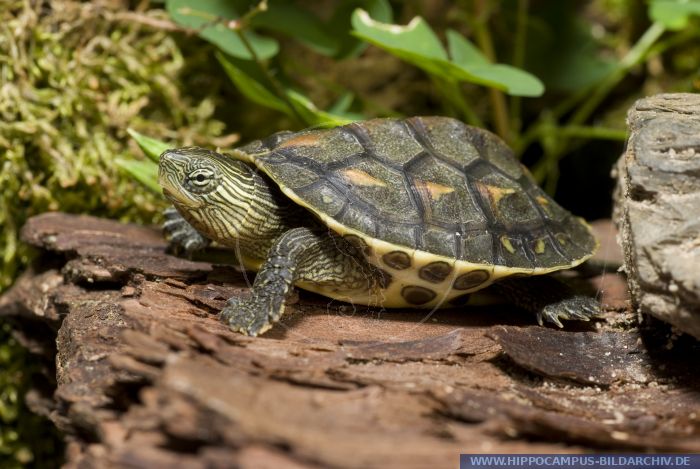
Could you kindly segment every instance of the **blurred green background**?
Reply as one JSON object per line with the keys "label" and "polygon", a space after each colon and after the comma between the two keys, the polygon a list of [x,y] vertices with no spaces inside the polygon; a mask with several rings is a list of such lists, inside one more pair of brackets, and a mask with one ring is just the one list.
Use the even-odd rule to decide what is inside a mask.
{"label": "blurred green background", "polygon": [[[0,291],[10,286],[32,255],[18,240],[18,231],[29,216],[49,210],[85,213],[143,223],[156,223],[165,204],[154,183],[155,161],[146,157],[161,143],[225,148],[284,129],[326,126],[377,116],[445,114],[493,130],[506,140],[549,192],[570,210],[590,219],[610,216],[611,166],[622,151],[625,138],[625,112],[635,99],[663,91],[700,91],[700,0],[602,0],[580,1],[540,0],[360,0],[314,1],[186,0],[148,1],[0,0]],[[22,398],[36,375],[36,363],[12,338],[10,324],[0,324],[0,467],[56,467],[61,461],[61,442],[50,423],[28,412]],[[137,138],[146,152],[127,133],[128,128],[155,141]]]}

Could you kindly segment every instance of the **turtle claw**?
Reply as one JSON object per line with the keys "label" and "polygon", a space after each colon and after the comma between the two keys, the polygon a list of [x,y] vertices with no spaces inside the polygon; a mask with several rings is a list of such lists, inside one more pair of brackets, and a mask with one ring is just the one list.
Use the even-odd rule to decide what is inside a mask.
{"label": "turtle claw", "polygon": [[545,306],[542,310],[537,313],[537,320],[539,325],[543,325],[544,322],[552,323],[562,329],[564,326],[561,320],[568,320],[587,321],[599,315],[600,311],[600,306],[596,300],[589,297],[576,295]]}
{"label": "turtle claw", "polygon": [[544,325],[544,322],[556,324],[559,328],[563,328],[563,325],[559,318],[568,313],[560,311],[553,305],[548,305],[537,313],[537,321],[540,326]]}
{"label": "turtle claw", "polygon": [[234,297],[228,300],[224,308],[219,315],[220,320],[227,325],[234,331],[246,335],[255,337],[269,330],[272,326],[272,322],[271,317],[264,313],[265,309],[263,305],[251,299],[243,299]]}
{"label": "turtle claw", "polygon": [[194,253],[207,247],[211,241],[202,235],[183,218],[175,208],[169,208],[164,211],[164,215],[166,220],[162,225],[162,229],[169,244],[168,251],[177,255],[184,254],[190,258]]}

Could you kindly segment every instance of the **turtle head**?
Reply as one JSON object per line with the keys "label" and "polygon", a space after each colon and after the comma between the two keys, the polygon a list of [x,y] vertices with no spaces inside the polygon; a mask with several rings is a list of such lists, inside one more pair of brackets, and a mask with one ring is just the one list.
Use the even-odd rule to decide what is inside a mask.
{"label": "turtle head", "polygon": [[186,147],[177,149],[168,150],[161,154],[159,164],[158,181],[165,195],[189,223],[209,238],[225,243],[229,243],[241,237],[245,219],[255,192],[253,169],[244,163],[231,157],[198,147]]}

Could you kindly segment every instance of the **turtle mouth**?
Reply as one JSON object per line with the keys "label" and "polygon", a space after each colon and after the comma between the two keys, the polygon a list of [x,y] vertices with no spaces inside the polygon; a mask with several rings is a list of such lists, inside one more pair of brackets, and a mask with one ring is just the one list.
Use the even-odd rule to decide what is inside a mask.
{"label": "turtle mouth", "polygon": [[175,198],[173,193],[168,189],[167,188],[163,188],[162,191],[163,195],[167,198],[172,200],[173,199]]}
{"label": "turtle mouth", "polygon": [[161,157],[161,162],[159,166],[158,182],[162,189],[162,192],[167,199],[174,203],[182,206],[186,208],[196,208],[202,205],[202,201],[187,192],[178,181],[178,174],[180,174],[177,167],[173,168],[171,163],[167,160]]}
{"label": "turtle mouth", "polygon": [[202,205],[202,201],[193,198],[184,192],[185,191],[174,190],[171,188],[164,185],[162,191],[165,197],[169,200],[175,204],[188,208],[197,208]]}

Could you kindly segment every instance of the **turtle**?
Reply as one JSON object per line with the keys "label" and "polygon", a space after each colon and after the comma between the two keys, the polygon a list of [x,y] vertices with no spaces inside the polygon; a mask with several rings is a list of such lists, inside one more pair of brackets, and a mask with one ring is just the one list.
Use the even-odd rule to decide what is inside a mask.
{"label": "turtle", "polygon": [[[531,174],[515,157],[511,149],[495,134],[448,117],[377,118],[334,127],[280,132],[223,153],[196,147],[165,150],[159,160],[159,183],[173,207],[167,210],[163,228],[174,250],[190,255],[213,242],[234,248],[237,259],[246,270],[257,272],[249,297],[229,299],[219,316],[233,330],[253,336],[266,332],[283,314],[286,299],[296,287],[342,301],[383,308],[452,308],[480,302],[479,298],[498,297],[535,314],[539,325],[548,322],[563,327],[561,319],[588,320],[598,314],[600,306],[595,298],[581,295],[547,274],[579,265],[592,256],[599,245],[588,223],[561,207],[537,185]],[[487,296],[472,294],[483,289]]]}

